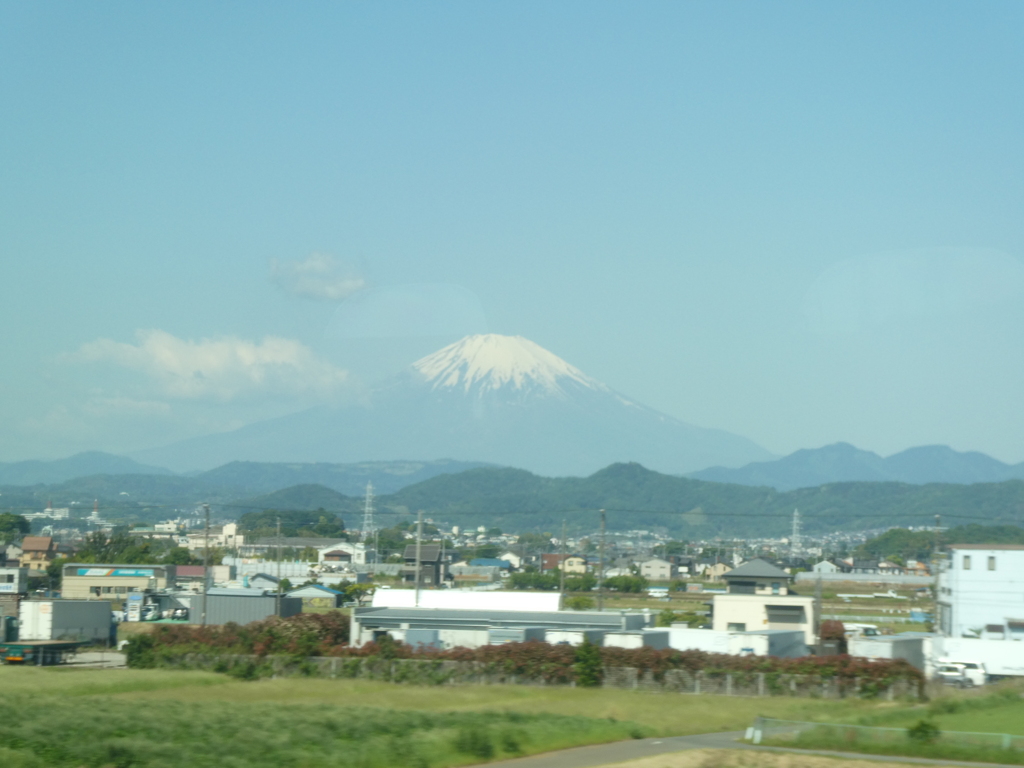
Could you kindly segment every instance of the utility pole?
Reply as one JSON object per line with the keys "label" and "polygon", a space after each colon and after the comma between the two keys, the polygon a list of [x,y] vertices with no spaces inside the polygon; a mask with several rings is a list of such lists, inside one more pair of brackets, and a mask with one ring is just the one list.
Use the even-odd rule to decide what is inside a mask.
{"label": "utility pole", "polygon": [[423,514],[421,509],[417,516],[416,548],[415,555],[415,593],[414,606],[419,608],[420,586],[421,554],[422,536],[422,528]]}
{"label": "utility pole", "polygon": [[376,528],[373,515],[373,489],[372,482],[368,482],[366,486],[364,508],[363,531],[363,542],[365,547],[373,546],[373,553],[372,558],[367,556],[367,562],[376,562],[377,541]]}
{"label": "utility pole", "polygon": [[282,595],[281,570],[281,520],[278,516],[276,529],[277,537],[277,582],[276,605],[276,616],[281,617],[281,599]]}
{"label": "utility pole", "polygon": [[209,582],[209,572],[210,550],[209,542],[210,514],[209,504],[204,504],[205,519],[204,540],[203,575],[203,592],[201,618],[201,624],[204,628],[207,623],[207,601]]}
{"label": "utility pole", "polygon": [[790,547],[790,555],[791,561],[795,561],[802,553],[801,526],[800,514],[798,509],[794,509],[792,521],[792,529]]}
{"label": "utility pole", "polygon": [[604,509],[600,509],[600,555],[598,585],[598,610],[603,612],[603,597],[605,562],[606,528],[606,513]]}
{"label": "utility pole", "polygon": [[820,631],[822,612],[822,574],[819,572],[816,579],[814,599],[814,607],[813,630],[816,641],[820,644],[821,640]]}
{"label": "utility pole", "polygon": [[561,540],[559,568],[560,578],[560,608],[564,608],[565,584],[565,568],[566,546],[566,522],[563,518]]}

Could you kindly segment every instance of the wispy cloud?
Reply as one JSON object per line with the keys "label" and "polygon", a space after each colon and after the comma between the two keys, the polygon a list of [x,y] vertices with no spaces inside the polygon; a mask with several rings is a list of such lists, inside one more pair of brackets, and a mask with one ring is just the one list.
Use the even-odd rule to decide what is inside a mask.
{"label": "wispy cloud", "polygon": [[355,265],[348,263],[328,254],[314,253],[304,259],[283,261],[275,259],[271,261],[271,278],[281,288],[287,292],[297,296],[335,302],[342,301],[365,287],[366,282]]}
{"label": "wispy cloud", "polygon": [[294,340],[269,336],[256,342],[230,336],[196,341],[181,339],[161,330],[137,331],[137,344],[100,339],[84,344],[73,357],[82,361],[112,364],[142,373],[154,382],[164,396],[183,399],[213,399],[225,401],[241,397],[265,394],[315,394],[328,397],[343,386],[348,378],[346,372],[319,358],[309,348]]}

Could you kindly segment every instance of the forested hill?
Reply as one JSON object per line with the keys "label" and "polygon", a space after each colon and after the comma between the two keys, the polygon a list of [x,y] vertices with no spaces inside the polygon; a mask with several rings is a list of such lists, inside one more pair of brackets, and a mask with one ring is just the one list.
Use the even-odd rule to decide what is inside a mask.
{"label": "forested hill", "polygon": [[[547,478],[512,468],[482,468],[436,476],[375,499],[381,524],[389,525],[420,510],[437,521],[459,526],[496,526],[509,531],[558,531],[564,518],[575,535],[597,529],[599,509],[606,509],[609,530],[666,529],[674,535],[694,538],[720,535],[746,537],[787,535],[795,508],[800,510],[804,531],[811,534],[840,530],[880,529],[896,525],[933,526],[935,514],[941,514],[944,527],[971,523],[1024,525],[1024,482],[1018,480],[975,485],[848,482],[782,492],[769,488],[710,482],[661,474],[635,464],[614,464],[586,478]],[[200,501],[209,501],[221,516],[233,517],[266,507],[281,510],[327,510],[341,515],[351,527],[358,527],[364,501],[315,484],[295,485],[261,496],[248,489],[211,489],[201,478],[140,476],[89,477],[57,486],[1,487],[0,510],[23,511],[51,502],[64,507],[77,500],[83,516],[96,498],[105,517],[125,522],[154,522]]]}
{"label": "forested hill", "polygon": [[934,525],[934,514],[943,515],[943,525],[972,522],[1021,524],[1024,520],[1024,482],[1015,480],[1001,483],[968,485],[879,483],[837,483],[786,492],[765,488],[708,482],[660,474],[636,464],[615,464],[587,478],[545,478],[514,469],[477,469],[453,475],[439,476],[379,499],[380,506],[390,511],[411,514],[420,509],[436,518],[457,524],[492,525],[511,530],[558,530],[563,518],[577,528],[592,530],[598,521],[596,510],[605,508],[610,529],[663,527],[682,535],[783,536],[790,528],[793,510],[799,508],[806,533],[883,528],[892,525]]}

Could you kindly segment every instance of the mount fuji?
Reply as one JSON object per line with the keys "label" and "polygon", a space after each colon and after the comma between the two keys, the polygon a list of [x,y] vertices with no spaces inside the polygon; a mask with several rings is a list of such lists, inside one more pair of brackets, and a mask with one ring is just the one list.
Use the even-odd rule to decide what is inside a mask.
{"label": "mount fuji", "polygon": [[715,465],[736,467],[774,457],[750,440],[724,431],[693,426],[627,399],[540,346],[520,336],[471,335],[415,362],[409,369],[377,386],[362,405],[341,407],[320,406],[288,416],[251,424],[234,431],[209,435],[137,453],[136,457],[181,471],[207,469],[235,460],[278,462],[349,462],[406,459],[455,459],[519,467],[547,476],[588,475],[614,462],[635,461],[660,472],[685,473]]}

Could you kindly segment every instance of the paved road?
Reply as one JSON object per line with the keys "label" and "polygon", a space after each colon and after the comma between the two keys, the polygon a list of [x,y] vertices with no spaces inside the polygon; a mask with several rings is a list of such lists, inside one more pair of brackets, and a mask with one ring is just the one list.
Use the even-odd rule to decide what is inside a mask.
{"label": "paved road", "polygon": [[814,750],[803,750],[750,745],[737,741],[744,736],[744,732],[728,732],[676,737],[643,739],[582,747],[523,758],[519,758],[490,764],[502,768],[589,768],[664,754],[704,748],[757,750],[819,755],[867,760],[942,766],[995,766],[999,764],[880,755]]}
{"label": "paved road", "polygon": [[74,654],[64,666],[98,668],[126,668],[125,657],[123,653],[115,651],[88,651]]}

